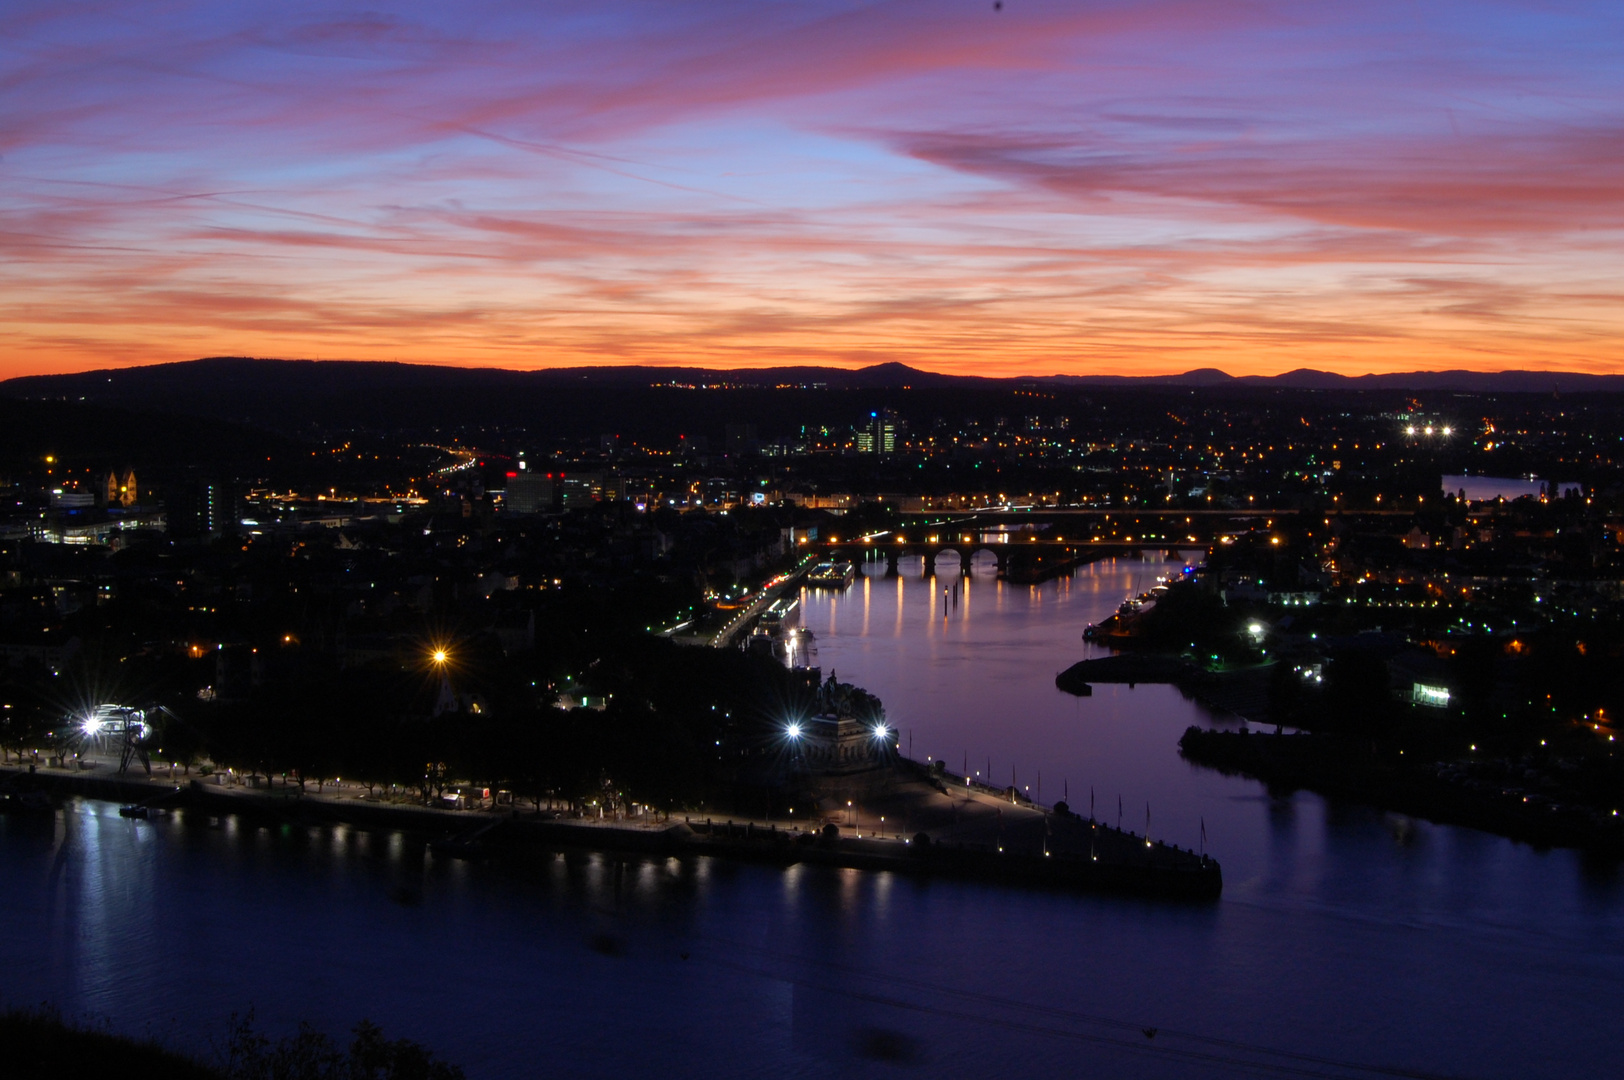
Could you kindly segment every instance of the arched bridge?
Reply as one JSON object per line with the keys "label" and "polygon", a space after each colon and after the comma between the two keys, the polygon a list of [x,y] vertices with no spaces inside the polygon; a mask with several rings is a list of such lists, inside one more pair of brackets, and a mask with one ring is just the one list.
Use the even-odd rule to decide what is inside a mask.
{"label": "arched bridge", "polygon": [[957,556],[960,574],[969,574],[974,556],[983,551],[991,552],[996,559],[999,576],[1015,580],[1040,580],[1094,560],[1129,551],[1176,551],[1179,547],[1164,541],[1098,540],[1066,540],[1029,536],[1016,539],[1013,535],[1006,543],[977,539],[879,537],[806,541],[802,550],[818,553],[831,561],[850,561],[862,576],[865,566],[885,560],[887,577],[897,575],[902,557],[921,557],[924,578],[935,577],[938,557],[950,551]]}

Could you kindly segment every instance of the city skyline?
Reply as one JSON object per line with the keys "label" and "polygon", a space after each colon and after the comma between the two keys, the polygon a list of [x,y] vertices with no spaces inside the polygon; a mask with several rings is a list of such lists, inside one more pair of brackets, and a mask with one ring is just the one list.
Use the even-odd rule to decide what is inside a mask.
{"label": "city skyline", "polygon": [[535,12],[511,5],[334,12],[286,5],[73,7],[15,4],[0,18],[11,121],[0,149],[0,377],[84,370],[225,354],[387,360],[520,368],[629,363],[724,368],[806,364],[854,367],[893,361],[948,374],[1166,374],[1213,366],[1240,376],[1310,367],[1346,374],[1435,369],[1624,371],[1612,249],[1623,218],[1618,13],[1599,5],[1401,5],[1008,3],[607,5]]}

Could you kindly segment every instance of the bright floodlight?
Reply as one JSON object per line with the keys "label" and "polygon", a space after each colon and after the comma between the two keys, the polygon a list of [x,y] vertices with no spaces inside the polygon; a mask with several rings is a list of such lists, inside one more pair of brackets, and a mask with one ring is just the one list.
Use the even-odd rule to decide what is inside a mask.
{"label": "bright floodlight", "polygon": [[888,734],[887,728],[883,724],[874,726],[873,732],[874,738],[884,740]]}
{"label": "bright floodlight", "polygon": [[82,722],[81,726],[84,736],[93,737],[100,733],[102,725],[101,719],[94,715],[86,717]]}
{"label": "bright floodlight", "polygon": [[1248,625],[1248,632],[1255,637],[1260,637],[1264,632],[1264,628],[1262,624],[1255,622]]}
{"label": "bright floodlight", "polygon": [[789,739],[794,740],[799,739],[802,733],[800,726],[793,723],[786,726],[785,733]]}
{"label": "bright floodlight", "polygon": [[433,661],[438,664],[444,664],[447,660],[447,653],[443,650],[437,650],[433,652],[432,657]]}

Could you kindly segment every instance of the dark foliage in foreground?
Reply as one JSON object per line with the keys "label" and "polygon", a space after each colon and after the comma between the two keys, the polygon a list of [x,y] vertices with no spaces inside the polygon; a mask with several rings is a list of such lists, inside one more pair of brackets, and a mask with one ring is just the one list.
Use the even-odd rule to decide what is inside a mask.
{"label": "dark foliage in foreground", "polygon": [[348,1049],[340,1048],[329,1036],[303,1023],[294,1034],[275,1040],[253,1028],[253,1015],[234,1016],[216,1067],[206,1065],[151,1041],[114,1034],[106,1030],[65,1021],[55,1009],[45,1008],[0,1011],[0,1043],[6,1047],[4,1074],[13,1080],[59,1080],[64,1077],[119,1077],[128,1080],[344,1080],[463,1080],[461,1068],[439,1060],[430,1050],[408,1039],[388,1040],[380,1029],[366,1020],[357,1025]]}
{"label": "dark foliage in foreground", "polygon": [[274,1040],[254,1029],[251,1014],[234,1018],[224,1052],[224,1076],[232,1080],[462,1080],[464,1073],[459,1067],[437,1060],[433,1053],[410,1039],[387,1040],[379,1028],[365,1020],[357,1025],[348,1051],[342,1050],[329,1036],[302,1022],[296,1033]]}
{"label": "dark foliage in foreground", "polygon": [[117,1077],[142,1080],[149,1077],[167,1080],[217,1080],[224,1075],[150,1041],[134,1039],[91,1027],[68,1023],[51,1008],[8,1010],[0,1013],[0,1045],[4,1045],[4,1074],[14,1080],[60,1080],[67,1077]]}

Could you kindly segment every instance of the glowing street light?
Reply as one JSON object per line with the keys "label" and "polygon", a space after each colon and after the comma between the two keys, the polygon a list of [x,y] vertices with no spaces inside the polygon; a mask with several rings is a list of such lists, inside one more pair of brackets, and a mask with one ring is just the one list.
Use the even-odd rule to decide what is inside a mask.
{"label": "glowing street light", "polygon": [[448,655],[446,651],[442,649],[437,649],[431,654],[431,658],[434,663],[441,665],[445,664],[448,660]]}
{"label": "glowing street light", "polygon": [[791,740],[798,740],[802,734],[802,730],[799,724],[791,723],[785,729],[785,736]]}

